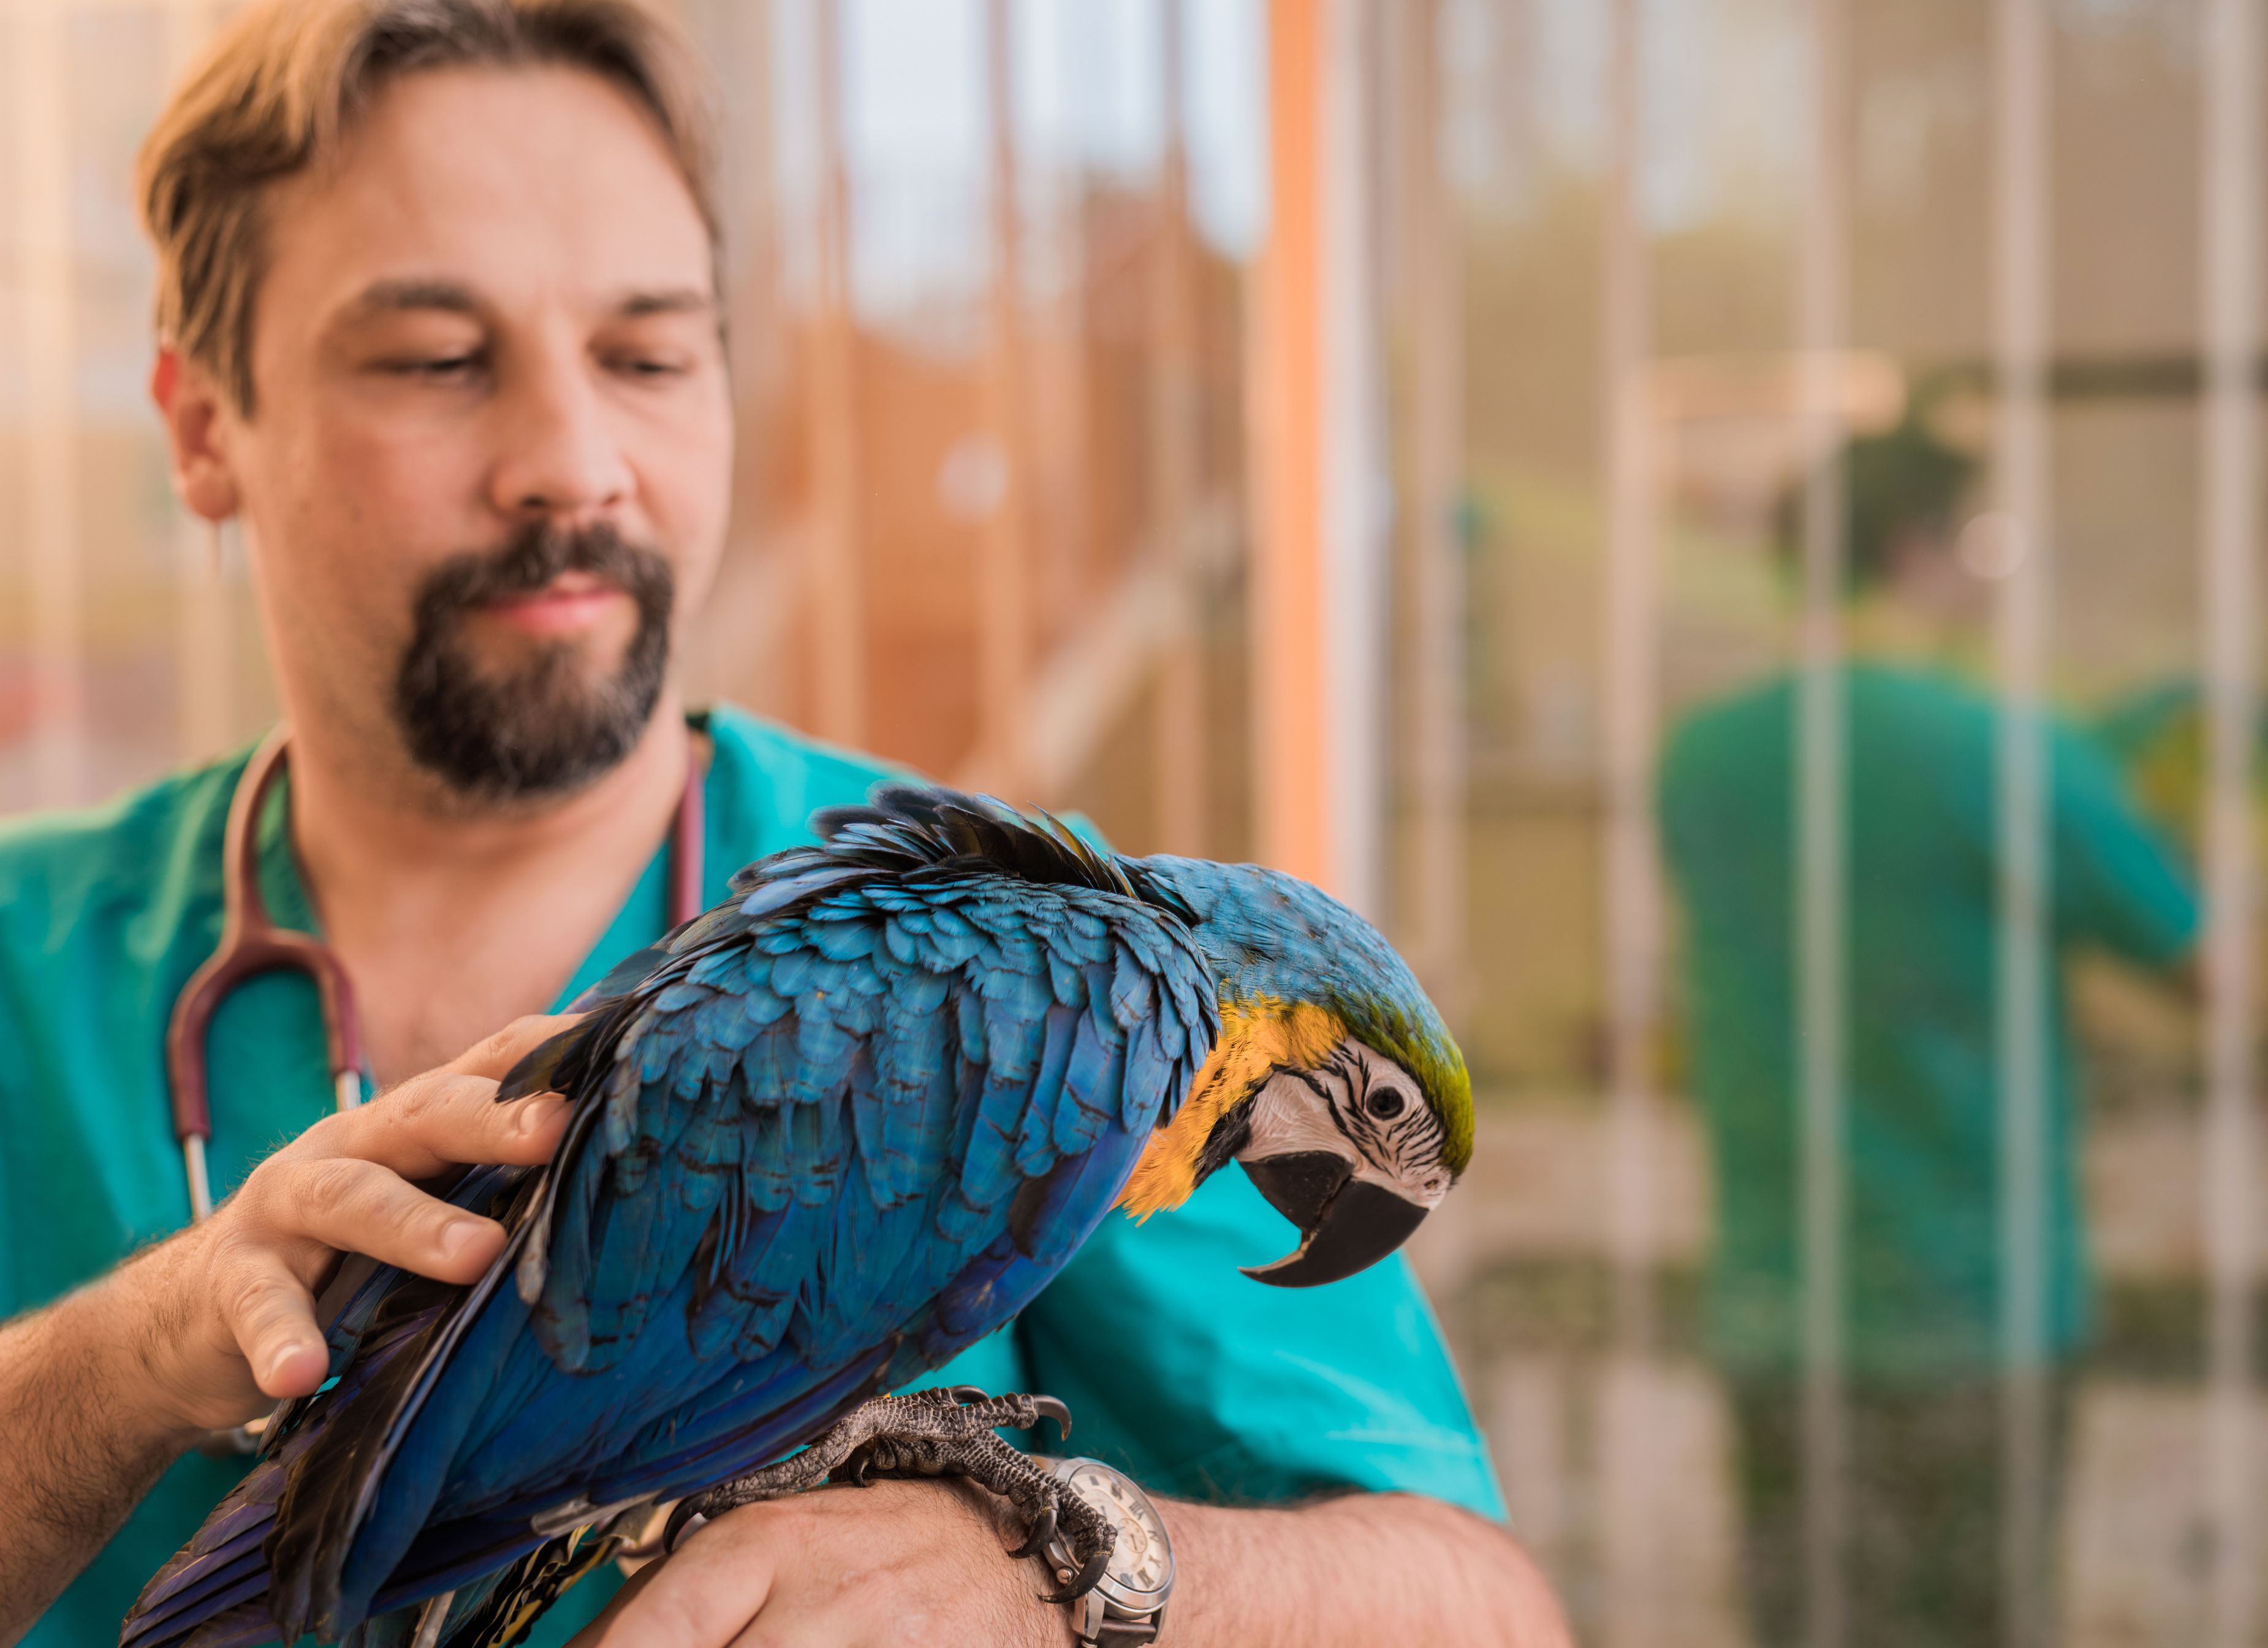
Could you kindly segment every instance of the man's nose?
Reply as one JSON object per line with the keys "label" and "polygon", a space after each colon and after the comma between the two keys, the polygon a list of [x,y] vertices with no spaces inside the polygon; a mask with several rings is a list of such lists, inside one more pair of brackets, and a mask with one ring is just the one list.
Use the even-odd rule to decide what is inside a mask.
{"label": "man's nose", "polygon": [[492,474],[492,504],[508,516],[579,516],[600,513],[626,501],[634,487],[632,471],[619,440],[601,387],[585,360],[563,357],[525,360],[497,403],[504,430],[502,455]]}

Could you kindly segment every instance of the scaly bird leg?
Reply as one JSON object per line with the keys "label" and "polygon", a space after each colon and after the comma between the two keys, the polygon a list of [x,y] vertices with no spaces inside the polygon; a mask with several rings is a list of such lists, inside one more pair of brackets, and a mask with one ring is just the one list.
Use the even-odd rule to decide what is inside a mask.
{"label": "scaly bird leg", "polygon": [[1079,1563],[1059,1592],[1043,1594],[1048,1601],[1071,1601],[1086,1594],[1100,1579],[1116,1544],[1117,1529],[1108,1516],[995,1434],[997,1428],[1031,1429],[1043,1417],[1054,1419],[1065,1437],[1071,1429],[1068,1410],[1055,1398],[1012,1393],[992,1398],[976,1387],[965,1386],[879,1398],[863,1404],[799,1453],[681,1501],[664,1535],[665,1549],[672,1549],[690,1523],[751,1503],[783,1497],[830,1482],[864,1485],[873,1479],[961,1475],[1013,1504],[1028,1520],[1026,1539],[1011,1555],[1035,1555],[1058,1530]]}

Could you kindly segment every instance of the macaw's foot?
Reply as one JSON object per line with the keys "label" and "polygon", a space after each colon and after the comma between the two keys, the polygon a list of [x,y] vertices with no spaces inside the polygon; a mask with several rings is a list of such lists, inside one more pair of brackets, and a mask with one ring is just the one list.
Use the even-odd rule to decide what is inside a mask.
{"label": "macaw's foot", "polygon": [[1010,1502],[1028,1519],[1026,1539],[1011,1555],[1034,1556],[1059,1532],[1079,1564],[1048,1601],[1070,1601],[1087,1594],[1101,1577],[1117,1536],[1109,1517],[994,1433],[998,1428],[1031,1429],[1042,1418],[1053,1419],[1064,1438],[1071,1429],[1067,1408],[1051,1396],[1010,1394],[993,1398],[976,1387],[963,1386],[878,1398],[861,1406],[796,1455],[684,1499],[671,1518],[663,1543],[669,1549],[693,1522],[747,1504],[785,1497],[828,1483],[865,1485],[874,1479],[961,1475]]}

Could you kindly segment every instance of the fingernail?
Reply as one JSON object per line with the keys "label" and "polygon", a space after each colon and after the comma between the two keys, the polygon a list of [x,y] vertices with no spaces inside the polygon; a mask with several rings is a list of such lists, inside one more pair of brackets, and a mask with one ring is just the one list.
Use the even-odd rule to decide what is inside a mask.
{"label": "fingernail", "polygon": [[476,1219],[460,1218],[450,1221],[444,1228],[438,1243],[446,1258],[453,1259],[482,1237],[486,1228],[484,1223]]}
{"label": "fingernail", "polygon": [[519,1120],[519,1130],[524,1134],[534,1134],[548,1128],[564,1102],[563,1099],[551,1095],[538,1095],[525,1100]]}
{"label": "fingernail", "polygon": [[280,1347],[267,1361],[262,1376],[263,1386],[272,1387],[280,1382],[288,1364],[303,1351],[311,1348],[302,1342],[293,1342]]}

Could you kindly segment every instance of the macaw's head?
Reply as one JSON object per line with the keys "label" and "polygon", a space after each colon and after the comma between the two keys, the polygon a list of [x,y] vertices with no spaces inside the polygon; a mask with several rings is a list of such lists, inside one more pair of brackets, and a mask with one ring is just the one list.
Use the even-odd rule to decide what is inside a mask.
{"label": "macaw's head", "polygon": [[1232,1159],[1302,1233],[1294,1253],[1246,1273],[1270,1284],[1301,1286],[1331,1282],[1360,1270],[1395,1250],[1439,1203],[1469,1160],[1474,1136],[1470,1082],[1461,1054],[1410,971],[1370,923],[1306,882],[1258,867],[1159,857],[1126,863],[1130,876],[1150,895],[1186,910],[1218,983],[1222,1033],[1178,1110],[1152,1137],[1120,1203],[1139,1218],[1177,1204]]}

